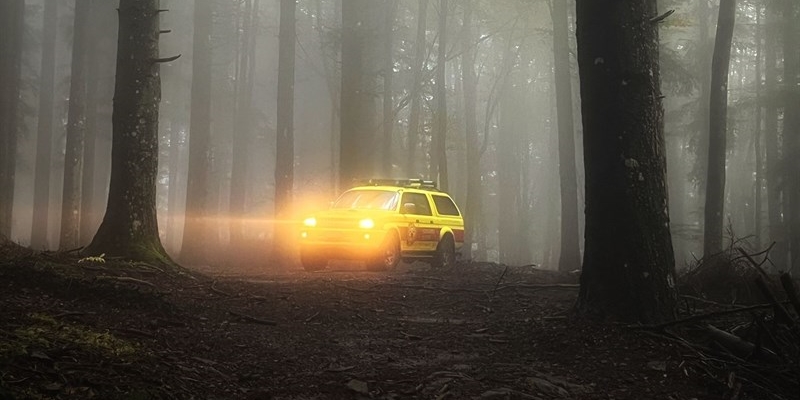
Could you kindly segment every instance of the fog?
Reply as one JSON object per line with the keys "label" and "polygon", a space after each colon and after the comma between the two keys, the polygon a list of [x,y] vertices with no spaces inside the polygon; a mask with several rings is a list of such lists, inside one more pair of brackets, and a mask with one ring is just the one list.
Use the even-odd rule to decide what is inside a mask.
{"label": "fog", "polygon": [[[207,223],[207,253],[194,262],[219,263],[246,258],[267,259],[276,236],[294,234],[293,226],[310,210],[327,206],[347,185],[340,160],[350,163],[353,154],[361,177],[426,178],[445,183],[464,214],[468,200],[469,164],[476,165],[480,209],[464,216],[472,221],[470,259],[559,269],[563,219],[577,220],[579,244],[583,242],[583,162],[580,97],[572,1],[567,17],[569,70],[564,82],[572,98],[574,159],[559,159],[559,137],[554,58],[554,21],[551,2],[517,0],[451,1],[403,0],[362,2],[367,35],[358,42],[363,64],[355,77],[360,83],[366,135],[354,146],[340,147],[342,74],[354,74],[343,55],[342,0],[297,0],[295,29],[292,206],[284,213],[275,212],[280,1],[206,0],[211,2],[209,136],[206,171],[191,171],[206,180],[202,203]],[[0,233],[34,249],[67,250],[89,244],[105,212],[111,166],[112,122],[117,36],[117,1],[89,1],[83,68],[87,77],[79,241],[77,246],[61,244],[62,198],[74,43],[77,0],[26,0],[19,32],[6,23],[0,42],[6,55],[13,35],[22,36],[15,128],[0,133],[17,138],[11,152],[2,153],[11,166],[13,186],[0,189],[13,194],[11,221]],[[777,241],[777,258],[785,248],[785,197],[779,188],[785,176],[772,172],[772,166],[787,162],[783,99],[785,48],[779,13],[764,1],[738,1],[728,77],[726,172],[724,203],[725,247],[734,242],[758,251]],[[716,27],[717,1],[660,1],[660,11],[676,10],[660,22],[661,64],[671,231],[678,269],[702,257],[709,126],[709,88]],[[195,54],[195,1],[161,0],[161,24],[160,57],[181,56],[161,65],[157,198],[159,234],[167,252],[178,259],[184,236],[192,131],[192,97]],[[575,164],[577,182],[572,186],[579,206],[576,215],[563,215],[560,164]],[[469,129],[475,130],[479,160],[468,156]],[[5,63],[1,69],[3,90],[16,78]],[[464,58],[473,56],[474,80],[466,79]],[[443,69],[440,64],[442,14],[446,20]],[[425,15],[424,43],[418,43],[419,15]],[[466,3],[472,6],[469,32],[465,27]],[[437,140],[443,138],[445,154],[436,153]],[[470,93],[474,93],[474,109],[468,110]],[[445,93],[446,111],[441,110],[441,93]]]}

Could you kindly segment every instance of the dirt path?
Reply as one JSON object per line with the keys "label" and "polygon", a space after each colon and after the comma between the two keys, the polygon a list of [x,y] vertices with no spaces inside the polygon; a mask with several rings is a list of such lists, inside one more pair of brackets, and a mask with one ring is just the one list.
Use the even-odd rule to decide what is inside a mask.
{"label": "dirt path", "polygon": [[206,270],[205,275],[172,273],[144,265],[76,262],[30,255],[0,265],[0,398],[65,398],[338,399],[361,398],[396,399],[676,399],[711,398],[697,372],[687,365],[681,349],[661,340],[623,328],[578,324],[566,316],[578,292],[569,277],[529,268],[506,268],[495,265],[462,265],[452,270],[433,270],[423,265],[403,266],[392,272],[368,273],[343,265],[318,273],[299,272],[237,275]]}

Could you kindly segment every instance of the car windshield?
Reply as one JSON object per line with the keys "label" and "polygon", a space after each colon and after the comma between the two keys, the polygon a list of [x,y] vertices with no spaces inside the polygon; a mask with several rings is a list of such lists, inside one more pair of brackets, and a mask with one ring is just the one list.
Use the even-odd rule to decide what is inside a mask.
{"label": "car windshield", "polygon": [[399,196],[397,192],[381,190],[351,190],[342,194],[334,204],[332,208],[337,209],[369,209],[392,210],[396,208]]}

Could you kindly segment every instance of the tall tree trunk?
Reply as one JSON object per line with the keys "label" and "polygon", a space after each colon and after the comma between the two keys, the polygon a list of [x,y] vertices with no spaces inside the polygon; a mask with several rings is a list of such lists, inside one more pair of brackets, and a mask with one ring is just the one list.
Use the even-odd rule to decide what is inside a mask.
{"label": "tall tree trunk", "polygon": [[710,0],[697,0],[696,4],[698,20],[697,68],[696,73],[698,77],[700,90],[697,106],[696,124],[699,128],[696,152],[696,163],[694,177],[697,181],[697,207],[702,215],[707,189],[707,177],[709,160],[707,156],[709,151],[709,134],[707,130],[710,123],[709,109],[704,105],[709,104],[711,88],[710,76],[711,66],[711,54],[713,50],[713,43],[710,37],[710,21],[712,16]]}
{"label": "tall tree trunk", "polygon": [[507,79],[501,92],[501,97],[499,117],[499,131],[497,139],[497,197],[499,213],[498,224],[498,239],[499,261],[505,264],[514,264],[518,265],[523,261],[520,255],[520,244],[523,239],[518,236],[520,223],[523,218],[521,213],[524,207],[522,203],[520,194],[523,186],[521,177],[523,168],[520,140],[520,131],[524,129],[524,123],[521,123],[521,116],[525,114],[519,87],[511,83],[511,79]]}
{"label": "tall tree trunk", "polygon": [[45,3],[44,8],[41,71],[39,86],[39,103],[37,127],[37,138],[34,189],[34,207],[31,236],[31,247],[37,249],[49,248],[48,234],[50,199],[50,187],[52,152],[52,146],[54,138],[54,110],[56,31],[58,19],[58,2],[50,1]]}
{"label": "tall tree trunk", "polygon": [[474,0],[466,0],[464,4],[463,41],[465,48],[462,55],[462,66],[461,70],[464,99],[464,118],[466,142],[466,205],[464,218],[466,235],[464,245],[462,249],[462,256],[468,260],[472,258],[471,250],[480,221],[482,189],[481,178],[481,160],[479,149],[477,123],[477,79],[475,71],[475,46],[478,41],[478,35],[473,34],[473,14]]}
{"label": "tall tree trunk", "polygon": [[393,30],[398,0],[384,0],[384,30],[382,35],[383,41],[383,64],[382,68],[383,84],[383,97],[382,101],[383,109],[383,137],[381,143],[381,169],[385,177],[390,177],[392,172],[393,159],[392,154],[392,140],[394,124],[393,81],[394,69],[393,46],[394,35]]}
{"label": "tall tree trunk", "polygon": [[447,141],[447,125],[448,121],[447,104],[446,69],[447,51],[447,24],[448,0],[440,0],[439,5],[439,19],[438,27],[439,39],[437,55],[436,86],[437,90],[436,95],[437,106],[436,111],[437,120],[436,129],[433,136],[431,154],[431,172],[432,178],[438,180],[440,189],[448,190],[447,157],[446,151]]}
{"label": "tall tree trunk", "polygon": [[777,84],[778,69],[777,64],[777,56],[779,15],[780,11],[776,3],[771,1],[766,3],[765,50],[765,61],[764,69],[766,98],[769,99],[766,104],[764,118],[764,135],[766,162],[767,200],[769,240],[776,243],[770,256],[775,265],[785,265],[787,259],[785,231],[782,216],[782,185],[779,180],[780,172],[779,168],[780,162],[778,139],[778,101],[774,100],[778,97]]}
{"label": "tall tree trunk", "polygon": [[425,69],[426,45],[426,33],[428,0],[419,0],[418,5],[417,24],[417,28],[415,40],[415,54],[412,75],[411,100],[408,124],[407,153],[406,170],[408,176],[418,176],[422,170],[418,165],[419,163],[417,154],[419,143],[421,112],[421,98],[423,70]]}
{"label": "tall tree trunk", "polygon": [[723,227],[726,171],[727,133],[727,104],[728,78],[733,30],[735,21],[736,5],[736,0],[721,0],[711,69],[711,85],[709,115],[709,134],[707,187],[704,216],[704,256],[709,257],[721,252],[723,245]]}
{"label": "tall tree trunk", "polygon": [[559,264],[559,271],[572,271],[580,268],[580,257],[578,215],[577,184],[577,176],[575,154],[575,138],[574,134],[571,74],[569,55],[567,0],[554,0],[552,4],[554,67],[558,125],[558,142],[561,209],[561,244]]}
{"label": "tall tree trunk", "polygon": [[[663,131],[663,111],[660,86],[658,24],[647,21],[658,14],[655,0],[577,0],[577,35],[586,176],[586,213],[584,262],[577,308],[585,314],[629,321],[654,322],[673,318],[677,301],[674,289],[674,258],[670,234],[667,202],[665,145]],[[644,21],[634,25],[629,21]]]}
{"label": "tall tree trunk", "polygon": [[[208,178],[210,171],[211,105],[211,41],[213,16],[212,1],[195,1],[194,6],[194,24],[190,115],[189,134],[189,162],[187,181],[183,237],[179,259],[187,263],[197,263],[207,260],[209,246],[209,234],[207,202],[209,191]],[[171,215],[176,210],[169,209]],[[177,142],[170,145],[177,146]]]}
{"label": "tall tree trunk", "polygon": [[248,161],[250,156],[249,152],[252,130],[252,100],[253,64],[255,57],[253,44],[255,39],[255,21],[257,17],[258,0],[246,0],[241,32],[239,60],[236,83],[235,117],[233,137],[231,183],[230,188],[230,244],[234,247],[241,245],[244,239],[244,221],[246,214]]}
{"label": "tall tree trunk", "polygon": [[783,25],[784,73],[784,81],[786,88],[786,95],[784,101],[784,124],[783,137],[785,148],[785,169],[784,174],[786,186],[786,202],[788,234],[790,261],[788,266],[795,275],[800,274],[800,162],[796,162],[800,156],[800,86],[800,51],[797,24],[800,8],[795,0],[784,0]]}
{"label": "tall tree trunk", "polygon": [[754,209],[753,213],[754,229],[754,238],[756,248],[760,248],[762,243],[762,219],[763,199],[762,188],[764,167],[763,169],[763,153],[761,144],[762,140],[762,77],[762,29],[762,7],[759,3],[755,7],[756,17],[756,29],[755,33],[756,51],[756,60],[754,86],[755,86],[755,125],[753,143],[754,141],[755,166]]}
{"label": "tall tree trunk", "polygon": [[62,207],[59,245],[61,249],[70,249],[78,246],[80,238],[80,232],[82,177],[82,172],[84,145],[84,139],[86,128],[86,109],[87,93],[86,72],[88,57],[87,51],[89,14],[91,10],[91,0],[76,0],[73,33],[74,31],[71,66],[71,75],[65,159],[62,195]]}
{"label": "tall tree trunk", "polygon": [[379,3],[373,0],[344,0],[342,4],[342,67],[340,135],[341,139],[339,156],[340,186],[344,188],[351,186],[354,180],[372,175],[375,168],[375,143],[376,113],[375,94],[377,69],[375,67],[378,44],[375,39],[378,30],[375,20],[379,13]]}
{"label": "tall tree trunk", "polygon": [[159,33],[159,0],[119,0],[119,27],[114,106],[112,118],[113,134],[111,177],[106,212],[97,233],[91,243],[82,253],[89,255],[118,256],[136,260],[162,262],[169,260],[160,242],[156,212],[156,185],[158,154],[158,115],[161,96],[160,86]]}
{"label": "tall tree trunk", "polygon": [[25,4],[24,0],[5,0],[0,3],[0,63],[0,85],[3,89],[0,93],[0,185],[3,189],[0,193],[0,236],[10,237],[12,226],[18,130],[21,78],[22,39],[24,31],[24,18]]}
{"label": "tall tree trunk", "polygon": [[[276,220],[280,221],[289,217],[293,196],[294,172],[294,99],[296,23],[296,0],[281,0],[280,5],[279,52],[278,81],[276,155],[275,176],[275,212]],[[281,258],[287,258],[289,241],[284,240],[285,236],[276,234],[273,249],[275,255]]]}

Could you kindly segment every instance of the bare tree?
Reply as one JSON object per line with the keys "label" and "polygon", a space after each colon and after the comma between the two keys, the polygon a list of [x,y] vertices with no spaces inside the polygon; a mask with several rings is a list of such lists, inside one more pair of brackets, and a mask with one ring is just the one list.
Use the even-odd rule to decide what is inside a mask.
{"label": "bare tree", "polygon": [[797,22],[800,17],[800,7],[796,1],[784,0],[783,19],[784,80],[786,88],[786,95],[784,99],[784,126],[783,135],[786,160],[794,160],[785,162],[785,169],[783,173],[786,183],[786,204],[790,261],[788,267],[796,274],[800,274],[800,165],[797,161],[800,156],[800,86],[800,50],[798,36]]}
{"label": "bare tree", "polygon": [[586,222],[584,262],[577,308],[581,313],[629,321],[658,321],[673,318],[676,305],[674,286],[674,258],[670,234],[667,202],[665,149],[660,85],[658,33],[656,0],[577,0],[577,35],[582,115],[584,131],[584,159],[586,171]]}
{"label": "bare tree", "polygon": [[112,118],[113,135],[111,177],[106,212],[97,233],[90,244],[82,253],[89,255],[104,254],[132,259],[162,262],[169,260],[160,242],[156,212],[156,182],[158,155],[158,116],[161,96],[160,63],[177,58],[160,59],[158,53],[160,0],[121,0],[119,6],[119,29],[114,106]]}
{"label": "bare tree", "polygon": [[80,236],[81,200],[82,182],[82,170],[84,146],[84,139],[86,128],[86,111],[87,89],[86,81],[87,55],[87,46],[89,30],[88,20],[91,9],[91,0],[76,0],[73,29],[74,33],[72,50],[71,75],[66,142],[65,162],[63,179],[61,225],[59,248],[64,249],[74,248],[79,244]]}
{"label": "bare tree", "polygon": [[340,134],[341,138],[339,155],[340,187],[347,187],[352,185],[354,179],[371,175],[375,169],[375,136],[373,132],[377,126],[377,113],[375,101],[377,81],[377,60],[379,43],[376,39],[378,29],[376,21],[380,15],[380,3],[373,0],[347,0],[342,2],[342,68]]}
{"label": "bare tree", "polygon": [[[211,110],[211,42],[213,10],[211,1],[195,1],[194,22],[190,118],[189,127],[189,163],[186,193],[186,207],[180,259],[185,262],[193,263],[205,260],[207,255],[209,228],[207,224],[208,210],[207,212],[208,179],[210,164]],[[170,145],[177,146],[177,142]],[[175,212],[170,208],[170,213]]]}
{"label": "bare tree", "polygon": [[25,4],[24,0],[5,0],[0,3],[0,55],[0,85],[3,89],[0,93],[0,185],[3,189],[0,193],[0,236],[11,236],[14,193],[18,130],[19,99],[21,83],[21,66],[22,44]]}
{"label": "bare tree", "polygon": [[49,247],[48,240],[48,233],[50,201],[50,188],[52,153],[52,148],[54,137],[54,106],[56,43],[56,32],[58,17],[58,2],[45,2],[44,9],[41,67],[39,90],[39,104],[37,126],[37,140],[34,185],[34,209],[30,247],[40,249]]}
{"label": "bare tree", "polygon": [[730,60],[731,44],[735,19],[736,5],[736,0],[721,0],[719,12],[711,72],[711,89],[709,115],[709,132],[707,189],[705,203],[704,244],[704,256],[710,256],[722,252],[723,238],[723,218],[726,172],[725,173],[727,144],[727,118],[728,76]]}
{"label": "bare tree", "polygon": [[433,136],[431,154],[431,177],[439,181],[439,186],[444,190],[448,190],[447,155],[446,151],[447,139],[447,125],[448,121],[447,104],[446,69],[447,55],[447,30],[448,8],[448,0],[440,0],[439,4],[438,33],[439,37],[438,42],[436,74],[436,115],[437,119],[436,130]]}
{"label": "bare tree", "polygon": [[[281,0],[280,5],[279,50],[278,83],[277,122],[275,181],[275,210],[276,220],[286,218],[289,214],[293,196],[294,177],[294,104],[295,60],[296,25],[296,0]],[[284,239],[285,235],[275,235],[275,240],[273,248],[275,254],[280,257],[285,257],[288,243]]]}
{"label": "bare tree", "polygon": [[475,71],[475,50],[474,45],[477,41],[477,35],[473,34],[473,14],[474,0],[468,0],[464,3],[463,32],[463,42],[465,47],[461,57],[462,64],[461,69],[464,100],[464,109],[466,145],[466,183],[467,189],[465,213],[465,242],[462,251],[462,256],[467,259],[472,258],[471,249],[477,229],[480,223],[482,187],[481,180],[481,159],[479,151],[477,123],[477,77]]}
{"label": "bare tree", "polygon": [[388,177],[391,173],[393,161],[392,154],[392,136],[395,120],[395,116],[393,96],[393,85],[394,65],[393,48],[395,17],[398,4],[398,0],[384,0],[384,17],[382,39],[383,37],[383,52],[382,56],[383,60],[382,72],[383,80],[383,97],[382,101],[383,111],[383,134],[381,146],[381,169],[384,175]]}
{"label": "bare tree", "polygon": [[418,165],[417,155],[419,144],[421,112],[422,108],[421,103],[422,79],[425,67],[426,51],[426,43],[427,9],[429,0],[418,0],[417,29],[415,39],[415,53],[412,75],[412,82],[410,92],[411,100],[408,123],[407,144],[407,148],[408,152],[406,164],[406,171],[409,176],[415,176],[423,170]]}
{"label": "bare tree", "polygon": [[577,176],[575,154],[575,138],[574,134],[571,72],[569,56],[570,51],[568,38],[569,26],[567,10],[567,0],[554,0],[551,4],[551,15],[553,22],[553,45],[557,119],[558,123],[558,142],[561,212],[561,244],[559,266],[559,271],[572,271],[580,268],[579,226],[578,221]]}

